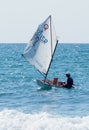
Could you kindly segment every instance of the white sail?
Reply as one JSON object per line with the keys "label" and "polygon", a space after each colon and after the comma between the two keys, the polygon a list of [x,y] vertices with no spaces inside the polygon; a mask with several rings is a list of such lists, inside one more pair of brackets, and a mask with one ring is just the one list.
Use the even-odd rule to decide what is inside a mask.
{"label": "white sail", "polygon": [[30,41],[23,53],[23,55],[30,63],[31,64],[43,74],[45,74],[46,75],[48,71],[49,67],[53,54],[54,53],[57,41],[57,39],[54,27],[53,26],[52,19],[51,21],[51,16],[49,16],[43,23],[38,26],[37,30]]}

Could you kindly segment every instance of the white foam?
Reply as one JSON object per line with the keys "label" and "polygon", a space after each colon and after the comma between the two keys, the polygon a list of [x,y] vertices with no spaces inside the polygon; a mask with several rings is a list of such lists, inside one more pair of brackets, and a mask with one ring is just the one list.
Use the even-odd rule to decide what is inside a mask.
{"label": "white foam", "polygon": [[72,118],[70,117],[66,117],[51,115],[47,113],[41,113],[27,114],[14,110],[4,110],[0,112],[0,130],[89,130],[89,126],[88,124],[89,120],[89,116],[81,117],[76,117]]}

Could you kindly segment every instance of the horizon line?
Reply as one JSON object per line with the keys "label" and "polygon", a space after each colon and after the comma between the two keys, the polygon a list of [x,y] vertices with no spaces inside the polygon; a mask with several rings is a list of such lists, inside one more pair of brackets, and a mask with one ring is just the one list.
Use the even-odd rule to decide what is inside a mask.
{"label": "horizon line", "polygon": [[[58,42],[58,44],[89,44],[89,42],[84,42],[86,43],[82,42]],[[0,42],[0,44],[27,44],[29,43],[21,42]]]}

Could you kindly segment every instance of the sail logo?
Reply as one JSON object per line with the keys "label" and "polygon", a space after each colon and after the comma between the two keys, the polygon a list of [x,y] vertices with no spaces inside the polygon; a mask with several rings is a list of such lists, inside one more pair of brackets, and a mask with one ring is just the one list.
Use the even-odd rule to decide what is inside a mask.
{"label": "sail logo", "polygon": [[47,24],[44,25],[44,30],[47,30],[49,27],[49,25]]}
{"label": "sail logo", "polygon": [[47,43],[48,41],[43,34],[40,36],[40,41],[44,43]]}
{"label": "sail logo", "polygon": [[43,24],[45,25],[42,25],[39,27],[31,40],[33,41],[34,45],[38,42],[47,43],[49,41],[45,38],[44,33],[49,27],[49,25],[47,24]]}

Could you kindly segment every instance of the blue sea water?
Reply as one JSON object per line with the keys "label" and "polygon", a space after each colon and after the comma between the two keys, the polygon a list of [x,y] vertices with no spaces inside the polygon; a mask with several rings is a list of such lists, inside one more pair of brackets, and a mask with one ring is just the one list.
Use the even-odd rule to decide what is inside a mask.
{"label": "blue sea water", "polygon": [[74,83],[76,87],[73,89],[53,88],[49,91],[45,90],[38,90],[39,86],[35,83],[36,79],[41,79],[42,77],[39,72],[22,57],[21,54],[26,46],[26,44],[0,44],[0,130],[89,130],[89,124],[88,126],[89,118],[89,44],[58,44],[57,49],[55,53],[51,67],[49,71],[48,76],[49,79],[53,79],[54,77],[58,77],[60,81],[66,81],[65,73],[70,72],[73,79],[74,79]]}

